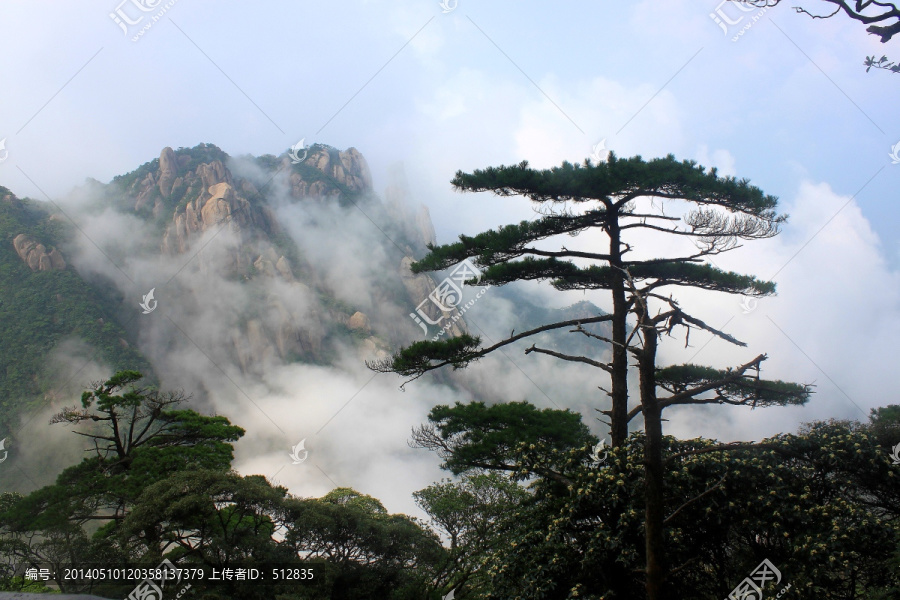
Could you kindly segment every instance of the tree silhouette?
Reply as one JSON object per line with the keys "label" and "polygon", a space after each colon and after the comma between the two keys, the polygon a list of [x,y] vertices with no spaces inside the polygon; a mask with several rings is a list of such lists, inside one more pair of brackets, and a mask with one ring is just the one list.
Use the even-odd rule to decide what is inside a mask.
{"label": "tree silhouette", "polygon": [[[429,254],[412,266],[414,272],[442,270],[467,258],[483,269],[477,284],[503,285],[516,281],[547,280],[558,290],[606,290],[612,295],[612,313],[578,320],[552,323],[511,336],[485,348],[479,337],[468,334],[442,341],[419,341],[399,350],[392,357],[368,364],[371,369],[415,378],[446,365],[461,368],[507,345],[544,332],[565,329],[612,346],[612,361],[604,361],[597,356],[569,355],[533,344],[524,351],[599,368],[609,374],[611,385],[609,409],[597,409],[608,417],[613,447],[624,445],[630,421],[642,414],[645,428],[646,585],[649,598],[663,598],[667,566],[664,560],[665,503],[663,496],[662,411],[673,405],[713,403],[752,406],[803,404],[810,394],[809,386],[760,379],[760,367],[766,356],[761,354],[741,365],[725,369],[687,365],[658,368],[656,363],[659,340],[680,325],[686,332],[686,345],[694,328],[739,346],[747,345],[686,312],[674,298],[660,293],[666,287],[684,287],[757,297],[774,294],[775,284],[751,276],[725,271],[708,263],[709,257],[738,248],[741,241],[772,238],[788,216],[776,213],[777,199],[744,181],[721,176],[691,161],[677,162],[673,155],[645,162],[640,156],[620,160],[611,152],[606,163],[569,164],[538,172],[524,163],[456,174],[451,183],[462,191],[490,191],[499,196],[522,195],[536,203],[543,217],[471,236],[461,235],[458,242],[430,249]],[[691,240],[694,250],[663,257],[627,258],[635,249],[625,238],[635,230]],[[602,250],[544,249],[533,244],[565,234],[573,235],[586,231],[606,235]],[[630,407],[627,380],[629,355],[637,361],[640,378],[640,403]],[[665,213],[666,204],[678,201],[693,208],[680,216]],[[584,326],[609,321],[613,332],[609,338]],[[660,387],[670,395],[658,398]],[[635,318],[629,331],[628,316]]]}

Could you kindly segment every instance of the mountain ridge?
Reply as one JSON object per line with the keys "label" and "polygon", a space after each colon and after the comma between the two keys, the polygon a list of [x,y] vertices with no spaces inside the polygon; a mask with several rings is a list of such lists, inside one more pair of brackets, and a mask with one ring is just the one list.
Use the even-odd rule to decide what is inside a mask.
{"label": "mountain ridge", "polygon": [[[259,376],[273,363],[333,364],[348,347],[360,360],[384,357],[394,348],[423,334],[410,315],[419,307],[434,321],[454,320],[447,335],[459,335],[468,329],[455,307],[445,313],[427,299],[437,286],[436,275],[413,274],[408,266],[437,241],[427,207],[415,205],[401,166],[391,169],[383,200],[375,194],[367,161],[355,147],[342,151],[319,143],[305,150],[304,160],[295,163],[291,154],[232,157],[210,143],[188,148],[163,148],[160,156],[104,184],[93,180],[79,192],[88,198],[73,223],[54,205],[20,198],[0,187],[0,288],[0,311],[8,311],[3,339],[31,350],[25,354],[1,356],[0,437],[13,433],[14,421],[25,409],[71,396],[75,389],[55,389],[61,383],[47,370],[55,350],[67,339],[83,340],[111,368],[141,369],[153,382],[171,372],[170,353],[187,339],[215,365],[232,365],[241,373]],[[341,229],[354,218],[358,223],[350,264],[364,274],[363,295],[345,291],[356,283],[320,253],[322,244],[341,244]],[[141,314],[138,301],[152,288],[163,312],[178,309],[163,321],[158,313]],[[513,292],[526,320],[536,326],[555,311],[539,310]],[[598,307],[579,304],[580,308],[557,309],[563,314],[598,314]],[[16,288],[31,298],[31,308],[5,297]],[[36,307],[52,305],[51,300],[68,310],[64,319],[54,310],[43,316]],[[83,227],[96,221],[103,236],[90,239]],[[75,388],[86,383],[73,376]]]}

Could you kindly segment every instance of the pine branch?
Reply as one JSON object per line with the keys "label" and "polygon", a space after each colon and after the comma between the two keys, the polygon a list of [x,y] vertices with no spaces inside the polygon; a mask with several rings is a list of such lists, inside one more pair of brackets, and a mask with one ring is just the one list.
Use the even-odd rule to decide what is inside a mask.
{"label": "pine branch", "polygon": [[681,392],[659,400],[661,408],[677,404],[694,397],[699,394],[725,386],[727,384],[735,382],[742,378],[745,372],[752,367],[758,367],[760,363],[767,359],[766,354],[761,354],[752,360],[740,366],[736,369],[730,372],[728,376]]}
{"label": "pine branch", "polygon": [[[601,316],[576,319],[545,325],[510,337],[489,347],[470,352],[466,351],[435,363],[430,363],[431,358],[427,355],[410,357],[406,355],[415,353],[417,345],[428,344],[440,344],[444,346],[453,340],[446,340],[442,342],[418,342],[400,351],[392,357],[379,361],[366,361],[366,366],[373,371],[385,373],[397,373],[408,376],[416,375],[402,385],[421,377],[427,372],[449,365],[460,366],[476,360],[500,348],[525,338],[543,332],[581,324],[603,322],[612,320],[612,315],[601,315]],[[406,367],[402,366],[402,360],[413,357],[414,363]]]}

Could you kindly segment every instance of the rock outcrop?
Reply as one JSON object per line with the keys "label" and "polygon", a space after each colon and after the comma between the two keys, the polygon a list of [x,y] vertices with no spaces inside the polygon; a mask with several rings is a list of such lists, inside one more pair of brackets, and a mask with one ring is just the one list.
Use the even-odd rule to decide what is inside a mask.
{"label": "rock outcrop", "polygon": [[19,234],[14,238],[13,243],[15,249],[20,258],[34,271],[64,270],[66,267],[66,263],[61,253],[54,247],[48,252],[45,246],[31,236],[26,234]]}
{"label": "rock outcrop", "polygon": [[357,311],[348,319],[347,325],[350,329],[367,332],[371,331],[369,319],[364,313]]}
{"label": "rock outcrop", "polygon": [[415,218],[415,222],[417,227],[420,240],[426,247],[430,244],[436,244],[436,234],[429,210],[424,204],[421,204]]}
{"label": "rock outcrop", "polygon": [[[268,298],[266,314],[264,318],[255,318],[248,321],[243,326],[235,328],[231,331],[231,344],[243,371],[252,371],[255,366],[262,365],[276,357],[286,360],[292,360],[299,356],[316,356],[321,351],[324,333],[320,328],[304,327],[303,323],[317,323],[321,320],[315,312],[303,314],[294,307],[290,307],[280,298],[273,295]],[[309,289],[297,281],[294,285],[309,293]]]}
{"label": "rock outcrop", "polygon": [[[338,195],[344,189],[350,192],[363,193],[372,189],[371,175],[366,159],[353,147],[345,151],[339,151],[320,146],[309,154],[303,163],[321,171],[326,177],[305,178],[301,173],[292,170],[289,178],[291,194],[293,198],[322,197]],[[281,164],[285,168],[291,167],[291,162],[286,156]]]}
{"label": "rock outcrop", "polygon": [[275,263],[275,269],[281,277],[290,282],[295,280],[289,261],[282,255]]}
{"label": "rock outcrop", "polygon": [[312,166],[352,192],[363,192],[372,189],[371,175],[367,162],[357,149],[352,147],[344,151],[338,151],[324,147],[319,147],[307,156],[304,163]]}
{"label": "rock outcrop", "polygon": [[161,194],[167,198],[170,196],[175,181],[178,175],[178,163],[174,151],[169,147],[165,147],[161,153],[159,161],[160,165],[158,186]]}
{"label": "rock outcrop", "polygon": [[415,208],[403,166],[398,163],[390,167],[388,171],[388,183],[384,192],[386,210],[396,225],[401,228],[405,237],[412,242],[415,248],[410,248],[411,253],[415,251],[422,252],[428,245],[436,242],[435,230],[428,209],[424,204],[420,204]]}
{"label": "rock outcrop", "polygon": [[[133,201],[134,210],[139,212],[151,209],[155,218],[174,208],[170,223],[163,236],[161,247],[166,253],[183,253],[189,250],[193,238],[209,229],[227,222],[232,231],[248,233],[250,238],[269,237],[280,232],[274,213],[263,203],[255,202],[260,193],[252,182],[234,176],[225,163],[221,150],[207,144],[191,150],[190,154],[167,147],[162,150],[155,169],[148,172],[124,191]],[[315,146],[303,163],[320,171],[324,176],[305,175],[293,166],[287,156],[282,159],[282,166],[287,172],[292,197],[299,198],[335,196],[343,190],[359,193],[370,191],[372,186],[371,174],[367,162],[358,150],[352,147],[343,152],[324,146]],[[211,159],[207,162],[196,163],[196,154],[205,152]]]}

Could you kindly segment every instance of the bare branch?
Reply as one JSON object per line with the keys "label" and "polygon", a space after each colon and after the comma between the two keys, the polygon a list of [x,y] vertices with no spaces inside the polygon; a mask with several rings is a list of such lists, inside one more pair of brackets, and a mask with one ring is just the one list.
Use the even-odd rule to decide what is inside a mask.
{"label": "bare branch", "polygon": [[[476,360],[502,347],[542,332],[585,324],[611,321],[614,315],[608,314],[595,317],[581,318],[549,324],[512,336],[489,347],[480,349],[464,356],[459,356],[436,363],[421,367],[421,371],[406,373],[413,376],[401,385],[401,389],[408,383],[417,379],[430,371],[438,369],[448,365],[454,365],[460,362]],[[367,368],[377,372],[390,373],[396,372],[393,367],[394,357],[382,360],[365,362]]]}
{"label": "bare branch", "polygon": [[727,475],[727,473],[721,477],[717,483],[702,493],[692,498],[685,502],[680,506],[663,521],[664,525],[668,524],[680,512],[686,507],[711,493],[720,487]]}
{"label": "bare branch", "polygon": [[[856,0],[851,3],[844,0],[821,0],[835,6],[835,11],[829,14],[817,15],[801,7],[792,7],[799,14],[804,14],[813,19],[830,19],[842,11],[850,18],[864,24],[871,25],[866,29],[868,33],[879,36],[882,43],[886,43],[891,40],[893,36],[900,32],[900,12],[895,3],[872,0]],[[752,6],[765,7],[774,7],[782,0],[735,0]],[[864,14],[868,8],[885,9],[879,12]],[[873,23],[883,23],[894,19],[898,20],[888,25],[880,26]]]}
{"label": "bare branch", "polygon": [[671,333],[672,329],[678,324],[689,330],[691,325],[703,330],[707,331],[724,340],[741,347],[745,347],[748,345],[730,335],[710,326],[704,322],[691,316],[677,308],[677,303],[675,303],[676,308],[672,310],[657,316],[651,321],[655,324],[668,320],[667,329],[667,333]]}
{"label": "bare branch", "polygon": [[568,355],[545,349],[538,348],[534,345],[524,351],[526,355],[535,352],[548,355],[553,357],[572,362],[578,362],[590,365],[595,367],[600,368],[609,373],[612,373],[612,368],[610,364],[603,363],[581,356]]}
{"label": "bare branch", "polygon": [[650,213],[632,213],[620,213],[621,218],[650,218],[673,221],[680,221],[682,217],[675,217]]}
{"label": "bare branch", "polygon": [[570,333],[574,333],[576,332],[595,339],[606,342],[612,345],[623,347],[634,353],[638,352],[633,348],[629,347],[604,336],[598,335],[588,331],[579,325],[579,326],[574,329],[570,330]]}

